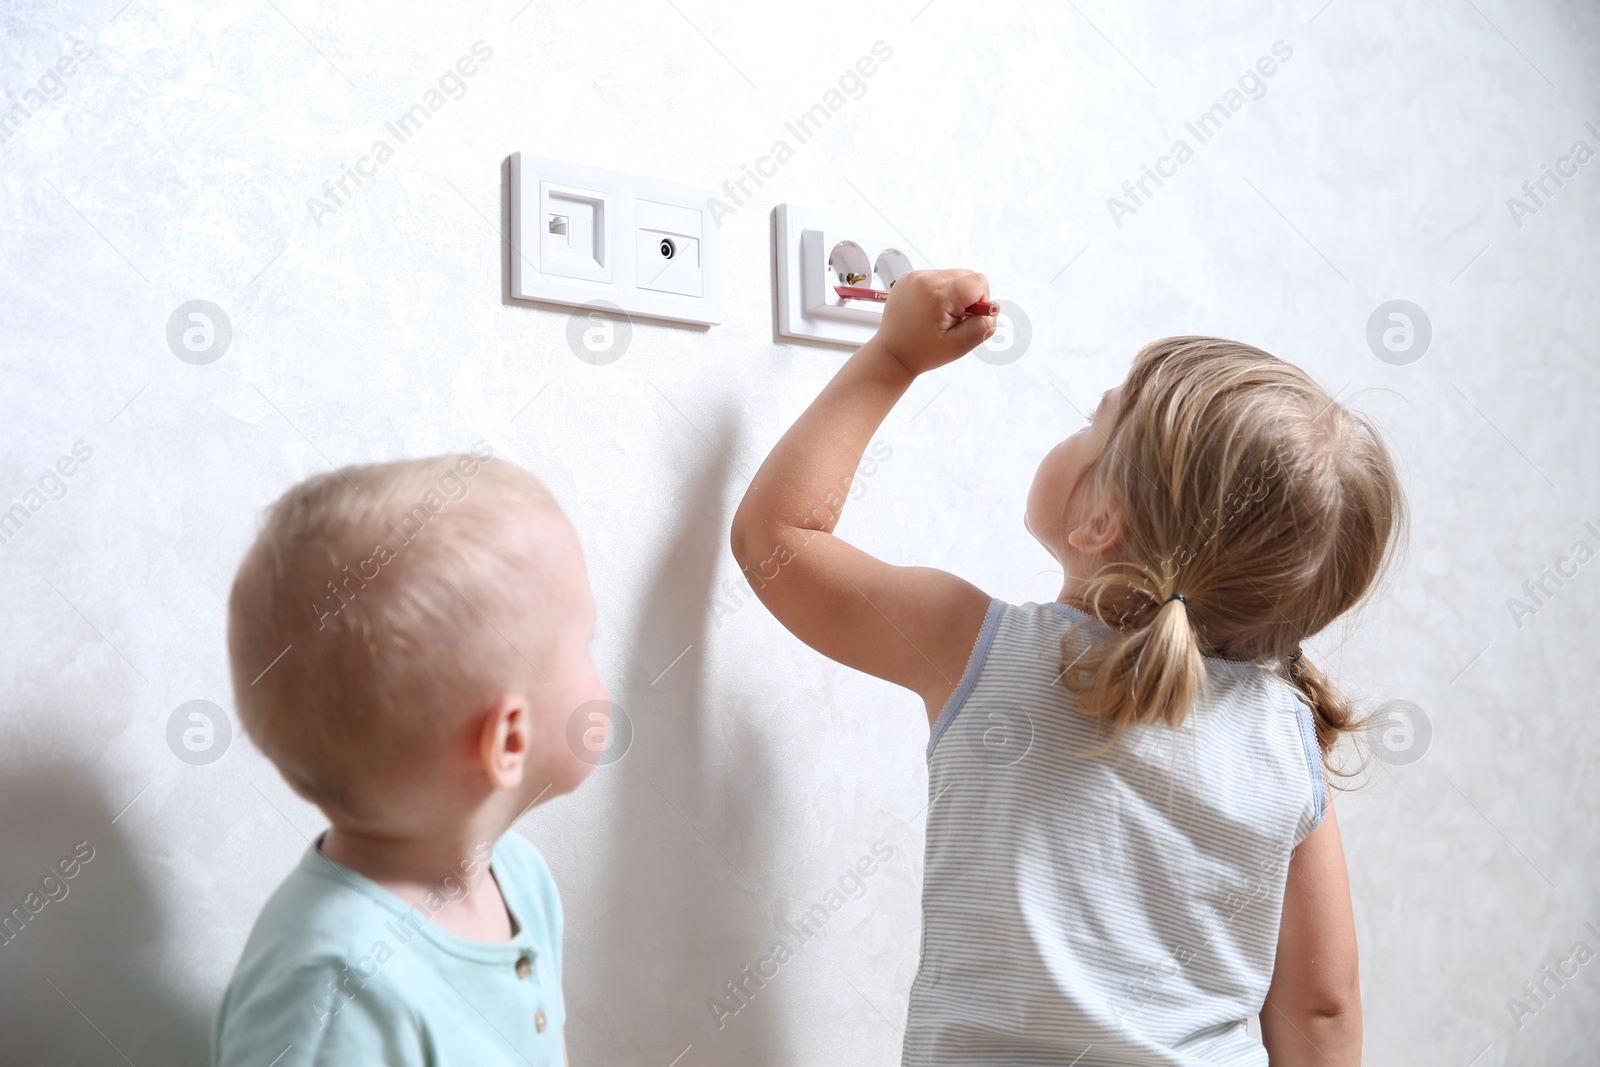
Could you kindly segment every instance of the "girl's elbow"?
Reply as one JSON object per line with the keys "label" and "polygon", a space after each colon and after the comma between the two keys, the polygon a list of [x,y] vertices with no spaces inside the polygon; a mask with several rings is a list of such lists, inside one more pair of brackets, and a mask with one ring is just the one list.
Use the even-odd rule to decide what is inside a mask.
{"label": "girl's elbow", "polygon": [[1361,1001],[1358,981],[1352,980],[1348,985],[1328,986],[1303,992],[1300,996],[1293,998],[1291,1014],[1309,1022],[1324,1024],[1335,1028],[1352,1025],[1359,1027],[1361,1016]]}
{"label": "girl's elbow", "polygon": [[745,562],[744,553],[748,552],[752,538],[753,520],[755,511],[750,502],[749,490],[741,500],[735,511],[730,524],[729,541],[733,554],[741,563]]}
{"label": "girl's elbow", "polygon": [[1361,1018],[1361,1007],[1359,996],[1345,999],[1328,998],[1315,1003],[1307,1009],[1307,1016],[1311,1019],[1331,1025],[1346,1027],[1352,1026],[1359,1027]]}
{"label": "girl's elbow", "polygon": [[748,567],[754,558],[757,525],[742,508],[735,514],[729,533],[729,545],[735,559],[742,567]]}
{"label": "girl's elbow", "polygon": [[1260,1016],[1262,1039],[1273,1067],[1360,1067],[1363,1026],[1359,998],[1323,996],[1314,998],[1298,997],[1291,1001],[1269,998]]}
{"label": "girl's elbow", "polygon": [[1359,1000],[1340,1003],[1323,1002],[1301,1021],[1300,1030],[1314,1048],[1321,1050],[1320,1062],[1337,1067],[1360,1065],[1363,1025]]}
{"label": "girl's elbow", "polygon": [[1314,1004],[1318,1015],[1328,1018],[1360,1019],[1361,1001],[1359,971],[1353,961],[1342,981],[1321,990]]}

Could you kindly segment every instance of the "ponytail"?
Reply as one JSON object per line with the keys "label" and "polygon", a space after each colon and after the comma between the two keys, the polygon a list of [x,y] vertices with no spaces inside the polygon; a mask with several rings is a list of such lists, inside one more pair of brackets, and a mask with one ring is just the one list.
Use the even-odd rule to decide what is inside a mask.
{"label": "ponytail", "polygon": [[1353,705],[1335,689],[1322,672],[1307,660],[1302,651],[1298,650],[1284,661],[1285,672],[1291,685],[1310,707],[1323,764],[1331,773],[1349,778],[1354,774],[1331,767],[1328,757],[1342,735],[1364,730],[1366,721],[1357,719]]}
{"label": "ponytail", "polygon": [[[1206,674],[1199,639],[1191,620],[1186,596],[1169,590],[1157,591],[1135,578],[1130,586],[1152,600],[1138,616],[1121,620],[1123,626],[1102,637],[1083,642],[1071,631],[1062,642],[1063,673],[1062,684],[1073,694],[1082,712],[1107,724],[1114,730],[1110,739],[1096,754],[1107,751],[1130,725],[1157,721],[1175,729],[1183,723],[1191,706],[1206,691]],[[1099,600],[1107,585],[1096,582],[1092,602],[1096,616],[1104,623]],[[1086,644],[1074,655],[1068,646],[1075,643]]]}

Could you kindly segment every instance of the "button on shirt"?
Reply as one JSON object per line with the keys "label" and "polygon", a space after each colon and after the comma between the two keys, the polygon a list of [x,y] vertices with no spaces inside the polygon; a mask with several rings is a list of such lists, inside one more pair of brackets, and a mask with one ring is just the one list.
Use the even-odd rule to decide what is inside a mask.
{"label": "button on shirt", "polygon": [[540,854],[516,833],[507,833],[495,844],[490,867],[510,914],[514,933],[508,942],[476,942],[452,935],[431,922],[423,910],[407,904],[357,872],[332,862],[312,847],[269,900],[255,924],[221,1006],[214,1035],[213,1064],[287,1067],[362,1064],[426,1067],[513,1064],[536,1067],[563,1064],[561,968],[562,913],[557,889]]}

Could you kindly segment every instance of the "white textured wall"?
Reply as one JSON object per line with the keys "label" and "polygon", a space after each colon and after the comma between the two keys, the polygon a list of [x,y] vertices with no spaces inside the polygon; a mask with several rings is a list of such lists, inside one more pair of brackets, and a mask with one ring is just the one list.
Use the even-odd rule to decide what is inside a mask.
{"label": "white textured wall", "polygon": [[[1532,616],[1514,620],[1506,600],[1600,527],[1596,355],[1600,160],[1519,221],[1505,202],[1580,140],[1600,146],[1600,18],[1587,0],[1347,0],[1201,5],[920,1],[853,7],[713,3],[367,5],[266,0],[7,5],[1,14],[8,135],[0,149],[0,506],[40,504],[1,548],[0,905],[15,906],[81,841],[95,856],[0,954],[0,1038],[7,1064],[182,1064],[202,1057],[217,1000],[259,905],[323,824],[239,733],[211,765],[182,763],[165,740],[172,710],[197,698],[231,709],[222,638],[226,589],[262,507],[291,483],[335,465],[464,448],[481,436],[548,482],[582,532],[601,610],[597,662],[637,729],[628,757],[518,825],[547,855],[567,901],[569,1038],[576,1064],[893,1064],[917,949],[925,726],[915,697],[828,664],[789,638],[752,599],[706,602],[737,585],[724,527],[759,458],[844,357],[837,349],[774,344],[769,211],[779,201],[883,217],[933,262],[981,268],[1032,320],[1032,348],[1005,367],[972,360],[921,381],[879,435],[892,450],[844,519],[844,532],[887,558],[945,566],[1012,600],[1053,597],[1056,577],[1019,522],[1032,467],[1149,339],[1187,331],[1239,337],[1291,358],[1376,416],[1396,444],[1415,511],[1412,548],[1387,600],[1313,649],[1368,699],[1414,701],[1433,723],[1429,751],[1340,802],[1361,943],[1369,1063],[1590,1063],[1600,1018],[1600,962],[1587,964],[1518,1029],[1505,1002],[1582,940],[1600,952],[1593,760],[1600,738],[1593,672],[1600,562],[1588,562]],[[795,155],[722,225],[724,323],[707,331],[638,322],[623,360],[593,367],[568,350],[564,311],[503,301],[503,160],[518,150],[718,187],[788,136]],[[758,997],[718,1032],[706,1002],[876,844],[893,856]],[[314,221],[307,205],[480,40],[494,55],[335,212]],[[1379,361],[1364,338],[1372,310],[1396,297],[1420,304],[1433,324],[1432,347],[1409,366]],[[181,363],[165,342],[168,316],[189,299],[213,300],[232,322],[231,346],[211,365]],[[1185,128],[1279,40],[1294,52],[1219,135],[1197,148]],[[808,144],[784,131],[879,39],[894,55]],[[1119,227],[1105,201],[1183,137],[1197,151]],[[27,494],[78,440],[92,452],[54,498]],[[91,57],[58,82],[48,75],[78,40]]]}

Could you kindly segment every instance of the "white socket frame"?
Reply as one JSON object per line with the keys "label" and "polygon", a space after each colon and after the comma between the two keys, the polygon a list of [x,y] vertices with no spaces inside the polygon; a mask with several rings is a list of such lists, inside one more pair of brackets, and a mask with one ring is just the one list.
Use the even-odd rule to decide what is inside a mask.
{"label": "white socket frame", "polygon": [[[509,156],[512,248],[510,294],[515,299],[581,307],[599,301],[609,301],[631,316],[705,325],[720,324],[720,246],[718,229],[707,208],[715,194],[703,188],[520,153]],[[593,206],[599,216],[593,224],[600,232],[592,262],[562,252],[560,234],[553,239],[549,223],[551,194],[580,199]],[[691,249],[698,258],[698,272],[680,262],[646,277],[641,266],[651,249],[660,248],[662,236],[683,238],[673,248]]]}
{"label": "white socket frame", "polygon": [[882,223],[873,224],[845,215],[780,203],[773,214],[773,241],[777,279],[777,331],[779,338],[858,347],[876,333],[883,312],[883,303],[840,299],[834,291],[826,262],[831,252],[841,241],[852,241],[861,247],[870,269],[864,288],[885,288],[874,271],[883,252],[898,249],[914,269],[926,267],[908,243]]}

